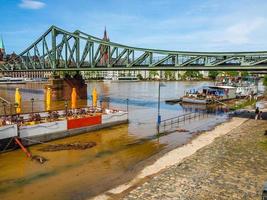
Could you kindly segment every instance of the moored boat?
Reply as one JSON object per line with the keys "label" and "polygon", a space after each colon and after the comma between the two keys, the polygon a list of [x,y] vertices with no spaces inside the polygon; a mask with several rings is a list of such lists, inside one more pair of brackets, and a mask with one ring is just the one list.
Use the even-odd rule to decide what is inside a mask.
{"label": "moored boat", "polygon": [[236,89],[236,93],[237,97],[246,97],[252,95],[256,95],[258,92],[258,83],[259,79],[257,77],[251,76],[247,76],[243,77],[219,77],[216,83],[214,84],[217,86],[228,86],[235,87]]}
{"label": "moored boat", "polygon": [[236,94],[236,89],[235,87],[227,86],[205,86],[201,91],[193,90],[193,93],[192,91],[186,92],[186,95],[182,97],[182,102],[186,103],[201,104],[209,104],[227,100],[234,99],[237,97]]}
{"label": "moored boat", "polygon": [[20,138],[23,144],[23,145],[27,146],[38,143],[43,142],[47,142],[53,140],[75,135],[89,132],[90,131],[97,130],[129,122],[128,121],[128,112],[111,109],[106,109],[102,110],[101,108],[85,107],[87,108],[72,109],[74,110],[67,111],[67,116],[65,110],[61,110],[50,112],[29,113],[17,115],[7,116],[1,116],[0,135],[0,152],[4,151],[13,147],[14,147],[14,143],[10,142],[14,138]]}
{"label": "moored boat", "polygon": [[25,84],[26,82],[25,78],[19,78],[7,77],[4,77],[0,78],[0,84]]}
{"label": "moored boat", "polygon": [[182,100],[182,102],[186,103],[201,104],[208,104],[212,103],[212,100],[208,99],[195,98],[189,97],[183,97]]}

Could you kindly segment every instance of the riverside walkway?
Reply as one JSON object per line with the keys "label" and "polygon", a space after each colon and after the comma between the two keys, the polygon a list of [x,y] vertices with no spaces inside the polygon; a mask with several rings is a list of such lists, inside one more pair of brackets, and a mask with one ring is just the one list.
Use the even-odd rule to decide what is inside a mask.
{"label": "riverside walkway", "polygon": [[218,138],[211,144],[201,149],[191,156],[180,163],[170,167],[164,170],[121,196],[119,198],[126,200],[142,199],[147,200],[157,199],[172,200],[176,199],[191,200],[223,199],[228,200],[235,199],[261,199],[262,188],[265,181],[267,181],[267,136],[264,134],[267,129],[267,124],[265,120],[256,120],[249,119],[241,125],[222,137]]}

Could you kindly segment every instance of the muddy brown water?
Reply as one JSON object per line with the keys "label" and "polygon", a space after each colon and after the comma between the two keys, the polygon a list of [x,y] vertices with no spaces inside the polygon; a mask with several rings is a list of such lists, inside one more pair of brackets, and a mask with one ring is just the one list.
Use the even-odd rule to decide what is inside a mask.
{"label": "muddy brown water", "polygon": [[[159,138],[155,137],[156,129],[158,86],[158,82],[88,82],[88,100],[79,102],[80,106],[91,104],[90,94],[93,87],[96,87],[101,98],[106,97],[110,98],[109,107],[127,110],[126,99],[129,98],[129,124],[122,125],[50,142],[48,144],[64,144],[82,142],[84,143],[91,142],[97,143],[94,147],[82,150],[69,150],[49,152],[39,151],[48,145],[42,144],[30,147],[30,151],[35,155],[41,155],[49,160],[42,165],[27,158],[22,151],[18,150],[6,153],[0,154],[0,199],[25,199],[29,200],[38,199],[49,199],[53,200],[62,199],[85,199],[101,193],[118,185],[124,183],[134,177],[147,163],[152,161],[156,156],[187,142],[195,135],[191,133],[200,130],[205,130],[225,120],[225,115],[218,115],[200,119],[190,123],[185,123],[179,127],[183,129],[190,130],[190,132],[175,132],[163,136]],[[161,88],[161,114],[163,119],[180,115],[187,112],[205,109],[204,107],[181,106],[178,104],[168,105],[163,101],[167,99],[178,98],[183,95],[185,90],[211,84],[210,82],[166,82],[164,87]],[[30,99],[34,97],[34,111],[45,110],[44,95],[42,89],[44,85],[36,83],[28,83],[25,85],[0,85],[0,96],[12,102],[14,101],[14,87],[25,88],[22,92],[23,105],[22,110],[25,112],[31,112],[31,104]],[[64,108],[64,102],[53,102],[52,109]],[[3,108],[0,104],[0,112],[3,113]]]}

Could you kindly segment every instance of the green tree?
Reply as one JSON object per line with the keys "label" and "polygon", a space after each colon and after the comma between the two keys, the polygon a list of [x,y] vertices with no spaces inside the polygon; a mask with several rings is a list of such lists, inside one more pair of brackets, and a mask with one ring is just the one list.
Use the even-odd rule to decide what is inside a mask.
{"label": "green tree", "polygon": [[143,76],[139,73],[138,75],[137,73],[137,77],[139,80],[143,80]]}
{"label": "green tree", "polygon": [[120,72],[119,75],[119,77],[125,77],[125,72]]}
{"label": "green tree", "polygon": [[226,75],[233,77],[239,76],[239,72],[237,71],[230,71],[225,73],[228,74]]}
{"label": "green tree", "polygon": [[203,76],[200,72],[196,71],[186,71],[183,76],[184,79],[189,79],[187,78],[194,79],[202,79],[203,77]]}
{"label": "green tree", "polygon": [[208,77],[211,78],[213,80],[217,79],[216,78],[219,74],[219,72],[214,70],[210,71],[209,70]]}
{"label": "green tree", "polygon": [[165,70],[164,73],[164,78],[168,80],[175,80],[175,72],[170,70]]}
{"label": "green tree", "polygon": [[154,76],[159,76],[158,72],[154,70],[150,70],[149,73],[149,79],[153,79],[156,77]]}
{"label": "green tree", "polygon": [[265,75],[263,81],[263,85],[266,86],[267,86],[267,75]]}
{"label": "green tree", "polygon": [[241,74],[242,78],[243,77],[249,76],[249,73],[246,71],[242,71]]}

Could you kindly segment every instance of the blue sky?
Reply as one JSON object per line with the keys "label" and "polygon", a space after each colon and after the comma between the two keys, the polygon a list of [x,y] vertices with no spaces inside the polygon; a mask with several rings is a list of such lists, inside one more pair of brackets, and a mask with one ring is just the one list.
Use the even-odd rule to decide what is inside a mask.
{"label": "blue sky", "polygon": [[111,41],[128,45],[151,48],[175,50],[202,51],[240,51],[267,50],[267,0],[0,0],[0,10],[1,14],[0,33],[4,39],[7,52],[14,51],[18,53],[23,50],[36,39],[53,24],[69,31],[73,31],[79,29],[92,35],[102,37],[104,28],[106,25]]}

